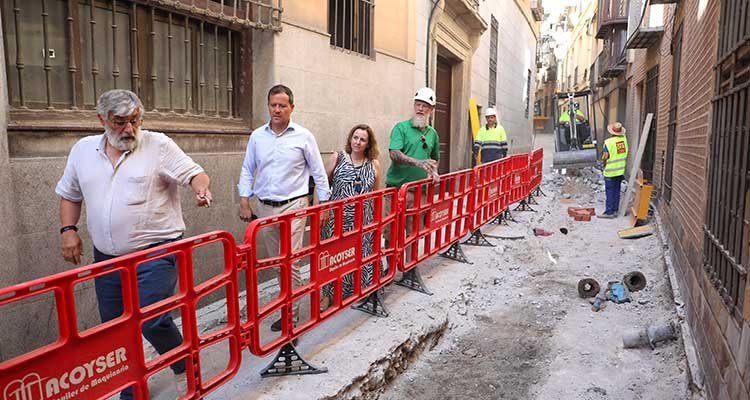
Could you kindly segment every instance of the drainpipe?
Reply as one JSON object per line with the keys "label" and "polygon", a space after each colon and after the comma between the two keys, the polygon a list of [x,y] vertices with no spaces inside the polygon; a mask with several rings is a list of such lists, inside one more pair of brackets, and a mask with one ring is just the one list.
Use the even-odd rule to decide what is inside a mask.
{"label": "drainpipe", "polygon": [[431,27],[431,23],[435,10],[440,2],[440,0],[434,0],[432,8],[428,18],[428,22],[426,42],[426,59],[425,86],[429,88],[429,83],[430,49],[431,45],[430,40]]}

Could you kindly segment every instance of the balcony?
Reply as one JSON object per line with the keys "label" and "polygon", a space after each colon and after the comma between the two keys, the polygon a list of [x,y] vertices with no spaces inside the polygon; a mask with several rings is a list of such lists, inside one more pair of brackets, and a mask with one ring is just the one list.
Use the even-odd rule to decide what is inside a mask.
{"label": "balcony", "polygon": [[450,15],[455,15],[457,21],[465,27],[470,32],[474,34],[480,35],[488,28],[488,24],[481,16],[479,12],[479,0],[445,0],[445,10]]}
{"label": "balcony", "polygon": [[224,22],[236,26],[281,32],[281,17],[283,9],[281,0],[250,1],[237,2],[202,0],[160,0],[154,1],[136,0],[136,3],[155,3],[161,7],[189,15],[195,15]]}
{"label": "balcony", "polygon": [[536,21],[542,21],[544,18],[544,10],[542,4],[542,0],[531,0],[531,9],[533,16]]}
{"label": "balcony", "polygon": [[[598,58],[599,77],[607,78],[614,78],[623,73],[626,69],[626,64],[627,60],[625,46],[627,33],[625,27],[612,29],[612,32],[608,39],[605,40],[604,47]],[[599,81],[596,86],[602,86]]]}
{"label": "balcony", "polygon": [[620,26],[627,26],[628,22],[628,0],[599,0],[599,5],[597,18],[598,26],[598,30],[596,36],[599,39],[605,39],[608,33],[612,28]]}
{"label": "balcony", "polygon": [[646,0],[630,0],[629,8],[628,39],[626,47],[630,49],[634,49],[638,48],[645,49],[655,47],[659,42],[664,32],[663,19],[664,18],[663,5],[646,3]]}

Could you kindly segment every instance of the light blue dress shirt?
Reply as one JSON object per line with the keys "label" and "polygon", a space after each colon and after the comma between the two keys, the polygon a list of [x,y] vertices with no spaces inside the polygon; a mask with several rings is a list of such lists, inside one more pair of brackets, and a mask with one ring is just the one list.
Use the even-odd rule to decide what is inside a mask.
{"label": "light blue dress shirt", "polygon": [[309,176],[313,176],[320,201],[327,201],[331,194],[325,168],[315,138],[309,130],[290,121],[288,127],[278,135],[271,130],[270,123],[265,124],[253,131],[250,137],[240,175],[238,190],[240,197],[256,197],[263,200],[281,201],[305,195],[309,189],[308,184]]}

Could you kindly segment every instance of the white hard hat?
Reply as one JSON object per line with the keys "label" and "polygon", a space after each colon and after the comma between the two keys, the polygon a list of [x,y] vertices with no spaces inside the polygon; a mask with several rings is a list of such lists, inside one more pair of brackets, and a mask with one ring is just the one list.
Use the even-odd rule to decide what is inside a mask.
{"label": "white hard hat", "polygon": [[423,87],[416,92],[414,99],[415,100],[423,101],[431,106],[435,106],[436,102],[435,96],[435,92],[431,88],[427,87]]}
{"label": "white hard hat", "polygon": [[484,115],[486,116],[484,117],[493,116],[497,116],[497,113],[495,108],[494,107],[490,107],[486,109]]}

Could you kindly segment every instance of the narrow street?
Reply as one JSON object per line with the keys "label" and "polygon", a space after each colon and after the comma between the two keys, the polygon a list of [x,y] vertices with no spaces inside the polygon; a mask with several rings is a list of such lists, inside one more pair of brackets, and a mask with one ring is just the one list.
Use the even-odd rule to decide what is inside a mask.
{"label": "narrow street", "polygon": [[[514,212],[517,223],[483,230],[493,235],[526,237],[516,241],[489,239],[498,245],[493,248],[464,247],[474,264],[468,276],[460,280],[459,295],[449,301],[450,329],[436,347],[426,353],[388,388],[381,399],[427,398],[436,399],[688,399],[686,365],[682,342],[677,339],[655,348],[623,349],[622,336],[626,332],[675,318],[675,309],[658,236],[629,240],[618,239],[617,230],[626,227],[628,218],[612,220],[593,219],[589,222],[574,222],[565,214],[568,206],[601,207],[604,199],[602,188],[580,178],[564,178],[550,171],[545,159],[544,197],[539,198],[534,212]],[[619,280],[630,271],[642,271],[648,282],[644,290],[632,293],[633,302],[624,304],[607,303],[601,312],[592,312],[589,302],[576,296],[576,284],[579,279],[591,277],[603,284],[611,280]],[[552,155],[551,135],[539,135],[535,141],[545,147],[545,155]],[[555,232],[549,237],[535,237],[531,231],[537,226]],[[457,266],[444,274],[452,274],[467,267]],[[568,235],[561,234],[559,228],[568,228]]]}
{"label": "narrow street", "polygon": [[[627,219],[574,222],[566,214],[567,207],[576,205],[600,208],[603,200],[602,186],[579,178],[563,177],[549,171],[549,160],[545,160],[544,197],[538,197],[534,212],[513,212],[516,221],[506,225],[487,225],[482,231],[493,236],[525,237],[517,240],[489,239],[496,247],[462,246],[472,265],[434,256],[419,267],[434,296],[427,296],[392,284],[386,290],[386,304],[392,314],[386,319],[377,318],[352,310],[346,310],[301,339],[297,350],[311,363],[329,368],[327,374],[261,379],[257,373],[270,359],[245,360],[237,377],[208,397],[218,399],[451,399],[690,399],[685,356],[681,339],[661,343],[653,350],[649,348],[623,349],[623,334],[652,324],[676,319],[676,312],[658,235],[632,240],[619,239],[616,232],[627,224]],[[577,282],[583,278],[594,278],[603,285],[632,271],[641,271],[648,281],[644,290],[632,293],[632,302],[620,305],[608,301],[600,312],[592,312],[590,302],[577,296]],[[537,136],[537,146],[544,146],[546,157],[552,154],[550,135]],[[539,227],[555,232],[549,237],[535,237],[532,230]],[[559,228],[568,228],[567,236]]]}

